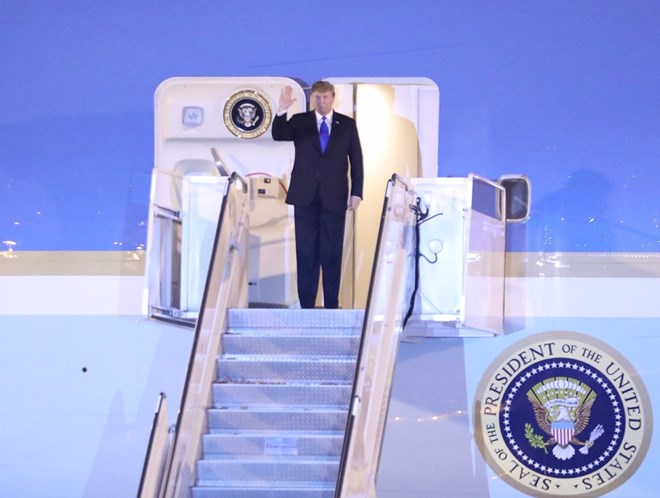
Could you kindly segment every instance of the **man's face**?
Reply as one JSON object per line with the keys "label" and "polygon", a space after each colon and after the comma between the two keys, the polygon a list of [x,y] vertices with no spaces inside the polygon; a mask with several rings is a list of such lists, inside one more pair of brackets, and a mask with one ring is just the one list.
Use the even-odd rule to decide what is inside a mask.
{"label": "man's face", "polygon": [[315,108],[321,115],[325,115],[331,112],[334,103],[335,97],[333,93],[329,91],[324,92],[315,92],[312,94],[312,98],[315,104]]}

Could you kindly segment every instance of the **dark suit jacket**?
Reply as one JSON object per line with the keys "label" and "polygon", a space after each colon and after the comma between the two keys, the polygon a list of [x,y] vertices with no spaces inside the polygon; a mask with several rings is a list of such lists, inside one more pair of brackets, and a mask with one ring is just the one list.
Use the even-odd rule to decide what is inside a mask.
{"label": "dark suit jacket", "polygon": [[295,158],[286,203],[302,207],[311,205],[318,188],[322,206],[327,209],[346,209],[349,195],[348,177],[350,159],[350,195],[363,197],[363,158],[355,120],[345,115],[334,112],[330,138],[325,153],[321,153],[318,129],[314,110],[303,113],[295,114],[288,121],[286,113],[275,118],[272,127],[272,136],[275,141],[293,141],[295,146]]}

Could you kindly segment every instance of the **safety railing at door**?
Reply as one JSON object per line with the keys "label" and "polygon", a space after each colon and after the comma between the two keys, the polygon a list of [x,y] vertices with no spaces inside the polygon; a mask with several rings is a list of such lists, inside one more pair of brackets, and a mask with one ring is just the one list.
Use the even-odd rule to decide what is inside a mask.
{"label": "safety railing at door", "polygon": [[184,389],[173,436],[171,460],[164,473],[161,486],[167,498],[188,496],[195,481],[195,471],[207,409],[210,401],[211,386],[215,375],[215,363],[221,347],[221,336],[226,328],[226,309],[246,307],[248,303],[247,284],[248,218],[249,207],[248,184],[235,172],[227,183],[223,198],[200,312],[195,328],[195,334]]}
{"label": "safety railing at door", "polygon": [[375,496],[375,483],[394,368],[398,351],[399,339],[414,286],[415,231],[417,200],[405,180],[394,174],[387,185],[362,332],[362,336],[350,409],[335,496],[339,498],[358,497],[362,498]]}

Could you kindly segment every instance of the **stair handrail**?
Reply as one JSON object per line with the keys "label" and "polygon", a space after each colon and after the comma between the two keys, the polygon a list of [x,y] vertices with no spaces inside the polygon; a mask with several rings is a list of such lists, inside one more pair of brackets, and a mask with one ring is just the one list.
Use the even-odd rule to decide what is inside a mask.
{"label": "stair handrail", "polygon": [[169,461],[171,454],[171,435],[168,424],[167,397],[165,393],[161,392],[158,397],[152,428],[149,441],[137,496],[140,498],[161,498],[164,491],[163,480]]}
{"label": "stair handrail", "polygon": [[411,188],[403,177],[395,174],[387,182],[363,324],[352,395],[337,479],[335,498],[375,497],[375,485],[395,363],[398,352],[399,340],[405,319],[406,308],[414,291],[413,273],[415,254],[414,244],[416,199]]}
{"label": "stair handrail", "polygon": [[192,348],[176,423],[172,439],[172,454],[162,481],[164,497],[173,498],[188,497],[196,477],[196,461],[200,454],[201,439],[205,424],[206,411],[211,401],[211,392],[216,370],[215,363],[221,347],[221,337],[226,329],[227,308],[246,308],[248,303],[247,285],[248,227],[249,200],[248,195],[248,183],[235,171],[229,178],[224,191],[199,316],[196,323]]}

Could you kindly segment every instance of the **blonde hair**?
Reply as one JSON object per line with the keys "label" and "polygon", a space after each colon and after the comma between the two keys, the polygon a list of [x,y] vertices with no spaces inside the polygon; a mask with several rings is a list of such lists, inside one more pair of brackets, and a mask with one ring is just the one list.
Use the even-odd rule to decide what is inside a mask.
{"label": "blonde hair", "polygon": [[320,80],[315,82],[314,82],[311,88],[312,93],[320,93],[331,92],[335,96],[335,89],[333,85],[329,82],[324,80]]}

